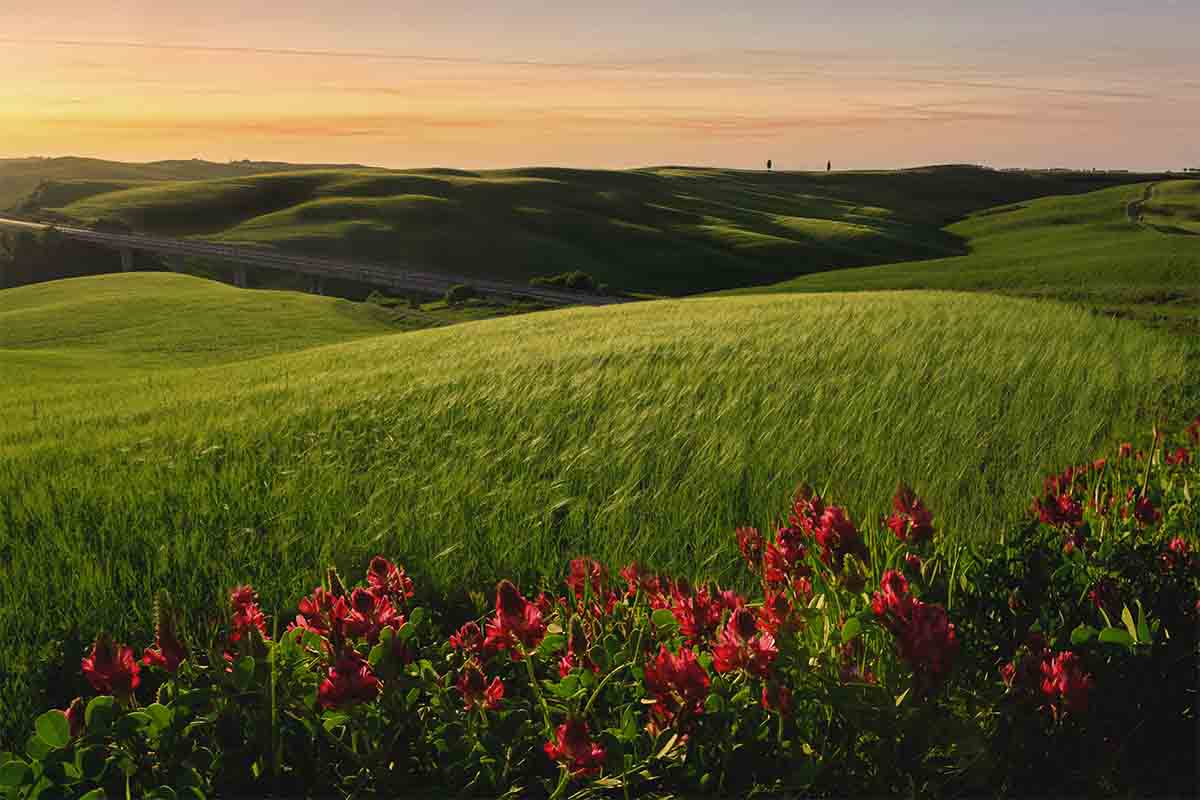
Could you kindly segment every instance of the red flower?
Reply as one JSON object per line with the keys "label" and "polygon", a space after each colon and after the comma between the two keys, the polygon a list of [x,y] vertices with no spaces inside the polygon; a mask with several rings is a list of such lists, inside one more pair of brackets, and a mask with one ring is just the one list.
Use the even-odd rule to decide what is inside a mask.
{"label": "red flower", "polygon": [[853,555],[865,563],[868,558],[866,547],[859,533],[842,508],[837,506],[828,506],[818,519],[818,526],[814,532],[814,539],[821,548],[820,560],[836,572],[840,571],[845,555]]}
{"label": "red flower", "polygon": [[919,578],[923,565],[923,561],[918,555],[910,553],[906,553],[905,558],[905,568]]}
{"label": "red flower", "polygon": [[796,578],[811,575],[811,570],[807,563],[807,549],[804,543],[805,537],[810,535],[804,529],[794,526],[777,529],[775,541],[766,547],[764,554],[765,578],[768,583],[775,586],[783,585]]}
{"label": "red flower", "polygon": [[1143,526],[1147,526],[1157,523],[1161,518],[1161,513],[1156,510],[1151,500],[1144,496],[1136,500],[1133,510],[1133,514],[1138,523]]}
{"label": "red flower", "polygon": [[733,613],[721,633],[713,652],[715,670],[720,673],[743,669],[764,678],[770,674],[770,665],[778,654],[773,635],[769,633],[758,634],[758,628],[755,616],[749,609],[741,608]]}
{"label": "red flower", "polygon": [[577,616],[572,619],[568,639],[568,645],[565,653],[560,660],[559,669],[560,678],[564,678],[577,666],[586,669],[598,674],[600,670],[588,654],[589,646],[587,635],[580,618]]}
{"label": "red flower", "polygon": [[155,647],[147,648],[143,655],[143,663],[148,666],[159,666],[171,674],[175,674],[179,666],[188,656],[188,650],[179,638],[176,627],[173,610],[165,599],[161,595],[155,606],[156,626],[156,636]]}
{"label": "red flower", "polygon": [[792,605],[785,592],[773,592],[768,590],[762,607],[759,611],[759,617],[758,624],[763,630],[773,634],[778,634],[782,632],[791,632],[799,628],[800,624],[798,618],[792,616]]}
{"label": "red flower", "polygon": [[756,573],[762,570],[765,543],[764,538],[757,528],[751,527],[738,527],[736,531],[738,546],[742,556],[751,570]]}
{"label": "red flower", "polygon": [[937,605],[924,603],[908,595],[908,583],[902,574],[893,570],[887,570],[881,583],[881,592],[875,593],[872,599],[872,609],[881,622],[896,638],[896,647],[900,656],[913,670],[918,688],[922,692],[933,689],[949,672],[958,649],[954,625],[950,623],[945,609]]}
{"label": "red flower", "polygon": [[899,541],[914,544],[919,544],[932,538],[934,531],[932,523],[932,514],[925,506],[921,500],[908,486],[901,484],[897,489],[892,501],[893,513],[888,520],[888,526]]}
{"label": "red flower", "polygon": [[704,703],[709,692],[710,679],[689,648],[681,648],[678,654],[673,655],[661,644],[659,654],[653,662],[646,664],[644,671],[647,688],[654,696],[655,702],[651,709],[653,718],[652,727],[657,731],[660,725],[685,729],[693,718],[703,713]]}
{"label": "red flower", "polygon": [[678,622],[680,630],[689,644],[698,646],[711,639],[716,632],[726,605],[727,596],[714,586],[702,588],[694,593],[684,591],[689,588],[685,581],[680,581],[672,590],[670,609]]}
{"label": "red flower", "polygon": [[536,649],[544,638],[546,630],[542,612],[537,605],[526,600],[509,580],[503,580],[497,587],[496,611],[494,619],[487,624],[485,646],[493,651],[511,650],[516,658],[521,658],[521,651],[516,648],[519,643],[526,652]]}
{"label": "red flower", "polygon": [[380,632],[385,628],[391,628],[398,631],[405,623],[404,617],[396,611],[388,596],[371,592],[357,587],[351,594],[348,604],[344,598],[336,598],[333,612],[334,624],[343,636],[353,638],[362,638],[372,644],[378,643]]}
{"label": "red flower", "polygon": [[586,591],[590,587],[592,597],[601,597],[606,579],[606,575],[600,563],[592,559],[584,558],[570,560],[569,573],[566,582],[577,602],[584,599]]}
{"label": "red flower", "polygon": [[760,700],[762,707],[769,711],[776,711],[784,715],[790,714],[793,706],[793,696],[791,690],[783,685],[769,682],[763,684]]}
{"label": "red flower", "polygon": [[1123,459],[1132,457],[1133,451],[1132,444],[1127,442],[1121,444],[1119,448],[1119,458]]}
{"label": "red flower", "polygon": [[636,562],[632,562],[619,572],[627,584],[627,597],[635,597],[639,592],[649,599],[662,597],[664,591],[660,577],[651,573],[644,572]]}
{"label": "red flower", "polygon": [[367,581],[373,592],[379,595],[385,596],[393,602],[402,604],[414,596],[414,583],[406,574],[403,568],[396,565],[381,556],[376,556],[370,562],[367,573]]}
{"label": "red flower", "polygon": [[1170,542],[1160,557],[1163,569],[1169,571],[1182,567],[1187,568],[1191,566],[1191,556],[1189,544],[1180,537],[1175,537]]}
{"label": "red flower", "polygon": [[1089,598],[1093,604],[1097,609],[1101,609],[1107,612],[1120,607],[1120,601],[1115,589],[1111,582],[1101,577],[1093,586],[1089,592]]}
{"label": "red flower", "polygon": [[487,683],[486,676],[476,661],[470,660],[460,671],[456,686],[463,697],[465,710],[470,711],[480,707],[490,711],[498,708],[505,694],[504,686],[498,677]]}
{"label": "red flower", "polygon": [[1051,491],[1043,497],[1035,500],[1033,509],[1042,523],[1055,527],[1080,527],[1083,523],[1083,509],[1081,504],[1070,494],[1057,495]]}
{"label": "red flower", "polygon": [[1166,464],[1170,466],[1185,466],[1191,463],[1191,456],[1187,449],[1183,447],[1178,447],[1172,452],[1166,453],[1164,459]]}
{"label": "red flower", "polygon": [[95,691],[101,694],[109,694],[125,699],[129,698],[140,683],[139,666],[130,647],[114,643],[107,634],[101,634],[96,640],[89,656],[83,658],[81,663],[83,674]]}
{"label": "red flower", "polygon": [[1073,652],[1065,651],[1045,660],[1041,663],[1042,680],[1041,689],[1055,717],[1059,717],[1061,712],[1074,713],[1086,712],[1088,705],[1088,696],[1094,684],[1093,678],[1088,674],[1084,673],[1078,658]]}
{"label": "red flower", "polygon": [[572,776],[580,777],[598,773],[603,765],[606,755],[605,749],[591,739],[589,730],[585,720],[573,717],[557,727],[556,740],[545,742],[544,750],[548,757],[566,767]]}
{"label": "red flower", "polygon": [[289,626],[288,630],[299,628],[310,631],[322,637],[327,637],[331,635],[333,624],[333,612],[337,598],[331,593],[322,587],[315,587],[310,597],[302,598],[298,604],[298,614],[294,622]]}
{"label": "red flower", "polygon": [[329,668],[328,675],[318,689],[318,702],[321,707],[327,709],[341,707],[373,700],[379,693],[381,684],[373,674],[369,664],[353,651],[345,651],[339,655],[333,667]]}
{"label": "red flower", "polygon": [[1193,443],[1200,444],[1200,415],[1184,430]]}
{"label": "red flower", "polygon": [[470,654],[480,655],[484,648],[484,639],[483,634],[478,624],[474,622],[467,622],[457,632],[449,637],[449,644],[454,649],[463,650]]}
{"label": "red flower", "polygon": [[266,631],[265,618],[257,603],[257,595],[249,584],[235,588],[231,593],[230,598],[233,613],[231,623],[230,643],[235,644],[244,639],[254,629],[264,640],[269,638]]}

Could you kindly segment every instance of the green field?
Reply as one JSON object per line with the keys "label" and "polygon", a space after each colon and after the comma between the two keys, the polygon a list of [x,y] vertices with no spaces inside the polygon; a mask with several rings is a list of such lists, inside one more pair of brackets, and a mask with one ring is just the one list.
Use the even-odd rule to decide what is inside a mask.
{"label": "green field", "polygon": [[1196,381],[1187,340],[1050,303],[981,295],[917,292],[703,298],[551,312],[393,334],[370,310],[328,298],[240,290],[184,276],[133,274],[64,281],[0,292],[0,498],[0,624],[5,720],[23,729],[29,709],[60,699],[28,692],[57,638],[107,627],[141,638],[150,633],[150,607],[130,603],[165,585],[189,608],[192,625],[220,617],[220,587],[252,580],[274,610],[333,563],[355,573],[371,553],[386,552],[408,565],[424,591],[454,598],[508,573],[532,583],[583,552],[617,563],[634,556],[682,573],[730,575],[737,555],[729,532],[739,523],[769,524],[799,480],[827,485],[859,514],[880,514],[897,478],[909,479],[928,499],[948,535],[986,541],[1027,508],[1042,469],[1085,458],[1116,437],[1140,431],[1148,413],[1183,414]]}
{"label": "green field", "polygon": [[620,290],[675,296],[768,283],[829,269],[966,254],[967,239],[942,227],[970,212],[1040,196],[1083,192],[1138,180],[1132,175],[1075,173],[1007,173],[968,167],[936,167],[892,172],[776,173],[666,167],[627,171],[599,171],[538,168],[482,172],[431,170],[402,172],[358,169],[288,171],[231,178],[140,183],[118,191],[103,191],[95,181],[47,185],[27,201],[28,210],[86,223],[113,217],[144,231],[266,245],[312,254],[375,260],[423,269],[518,280],[579,269]]}
{"label": "green field", "polygon": [[[947,232],[969,242],[970,254],[958,257],[883,265],[804,276],[778,285],[744,290],[751,292],[831,292],[892,289],[979,290],[1058,299],[1082,304],[1118,315],[1150,320],[1193,333],[1200,331],[1200,239],[1186,233],[1187,225],[1200,225],[1200,181],[1168,181],[1112,188],[1079,196],[1043,198],[1014,206],[988,210],[947,228]],[[1152,191],[1139,222],[1136,205],[1152,185]]]}

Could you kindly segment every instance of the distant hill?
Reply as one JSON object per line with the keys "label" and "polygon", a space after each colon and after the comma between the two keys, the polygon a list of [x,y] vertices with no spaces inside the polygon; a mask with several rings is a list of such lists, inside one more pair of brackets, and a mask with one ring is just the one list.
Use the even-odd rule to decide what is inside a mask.
{"label": "distant hill", "polygon": [[[146,177],[145,169],[169,170],[163,165],[142,165],[128,176],[77,175],[46,184],[24,196],[24,210],[87,223],[111,216],[144,231],[253,243],[313,254],[374,260],[425,269],[518,280],[579,269],[621,290],[676,295],[769,283],[832,269],[966,254],[966,239],[942,227],[980,209],[1048,195],[1075,194],[1132,182],[1145,176],[1084,173],[1000,172],[972,166],[944,166],[885,172],[792,173],[668,167],[618,171],[536,168],[477,172],[439,169],[400,171],[359,168],[271,171],[264,165],[210,165],[194,169],[245,170],[240,174],[166,180]],[[192,162],[173,162],[169,169],[188,170]]]}
{"label": "distant hill", "polygon": [[[174,160],[145,163],[128,163],[77,157],[0,159],[0,210],[9,210],[19,205],[44,182],[61,181],[109,181],[121,188],[120,184],[147,181],[176,180],[200,180],[241,176],[292,169],[298,166],[281,162],[249,162],[216,163],[200,160]],[[355,165],[330,165],[360,168]],[[303,165],[310,168],[321,165]]]}
{"label": "distant hill", "polygon": [[1152,320],[1193,332],[1200,332],[1200,236],[1200,180],[1175,180],[1118,187],[1072,197],[1056,196],[985,210],[947,228],[946,233],[967,243],[970,252],[961,256],[843,270],[804,276],[772,286],[742,290],[751,293],[778,292],[832,292],[889,289],[984,290],[1078,302],[1113,313]]}

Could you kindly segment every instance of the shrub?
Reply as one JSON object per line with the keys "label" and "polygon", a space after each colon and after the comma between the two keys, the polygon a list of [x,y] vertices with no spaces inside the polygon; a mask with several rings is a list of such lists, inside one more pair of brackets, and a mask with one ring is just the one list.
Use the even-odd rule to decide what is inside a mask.
{"label": "shrub", "polygon": [[477,296],[475,289],[469,285],[461,284],[457,284],[452,286],[446,291],[444,299],[447,304],[452,306],[462,304],[471,299]]}
{"label": "shrub", "polygon": [[588,273],[578,270],[574,270],[556,275],[545,277],[536,277],[530,280],[530,286],[563,289],[579,292],[596,293],[598,285],[594,278]]}
{"label": "shrub", "polygon": [[298,603],[291,623],[270,626],[251,586],[231,590],[220,640],[205,648],[184,642],[169,595],[156,599],[156,640],[142,655],[102,634],[80,662],[94,696],[40,716],[23,754],[0,754],[0,793],[22,798],[47,793],[154,796],[328,792],[393,795],[427,784],[448,793],[563,797],[578,790],[618,796],[668,792],[742,795],[759,789],[845,795],[1183,793],[1194,778],[1197,593],[1199,419],[1182,442],[1166,448],[1158,436],[1144,454],[1125,446],[1115,457],[1051,476],[1029,522],[1007,536],[995,558],[976,557],[939,536],[932,511],[907,486],[897,488],[888,518],[864,525],[829,499],[803,486],[773,534],[746,527],[735,531],[752,593],[656,573],[634,562],[614,576],[590,558],[571,560],[563,587],[527,592],[502,579],[489,612],[476,620],[449,620],[415,603],[416,588],[400,566],[376,556],[359,585],[347,586],[335,572]]}

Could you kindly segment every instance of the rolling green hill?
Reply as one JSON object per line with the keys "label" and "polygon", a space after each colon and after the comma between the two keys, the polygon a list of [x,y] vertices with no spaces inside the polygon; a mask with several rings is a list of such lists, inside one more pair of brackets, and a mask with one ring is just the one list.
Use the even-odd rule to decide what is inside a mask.
{"label": "rolling green hill", "polygon": [[[777,285],[746,290],[752,292],[829,292],[894,289],[983,290],[1066,300],[1111,312],[1154,320],[1194,332],[1200,329],[1200,238],[1189,234],[1200,218],[1200,181],[1167,181],[1111,188],[1078,196],[1045,198],[983,211],[947,228],[947,232],[969,243],[969,255],[843,270],[804,276]],[[1150,199],[1141,206],[1141,220],[1137,219],[1139,204],[1152,187]]]}
{"label": "rolling green hill", "polygon": [[729,532],[740,523],[770,524],[799,480],[827,486],[859,516],[880,514],[897,479],[908,479],[928,500],[945,535],[987,541],[1026,508],[1041,469],[1085,458],[1115,437],[1139,431],[1148,413],[1181,416],[1196,376],[1187,341],[1050,303],[982,295],[912,292],[702,298],[549,312],[392,336],[338,301],[218,287],[185,277],[130,274],[11,289],[0,294],[0,547],[1,727],[26,731],[30,709],[47,707],[35,665],[64,658],[47,649],[55,639],[116,624],[118,635],[148,634],[151,609],[129,603],[167,586],[188,610],[189,625],[202,625],[220,606],[219,587],[253,580],[272,612],[332,562],[352,574],[380,550],[405,562],[423,590],[455,598],[499,574],[516,574],[529,586],[583,552],[614,562],[634,556],[682,573],[727,576],[738,556]]}
{"label": "rolling green hill", "polygon": [[[26,210],[38,209],[72,201],[95,191],[111,191],[150,181],[201,180],[235,177],[295,168],[295,165],[275,162],[239,162],[224,164],[195,160],[176,160],[145,163],[128,163],[76,157],[0,159],[0,210],[19,208]],[[52,189],[45,195],[40,194],[44,185],[53,185],[59,182],[74,185],[71,190]]]}
{"label": "rolling green hill", "polygon": [[937,167],[891,172],[823,173],[773,173],[667,167],[620,172],[535,168],[489,172],[325,170],[264,174],[215,180],[163,182],[108,192],[90,192],[94,185],[44,189],[40,208],[81,222],[117,217],[141,230],[259,244],[314,254],[374,260],[425,269],[518,280],[580,269],[621,290],[674,295],[767,283],[836,268],[965,254],[965,239],[941,229],[946,223],[973,211],[1038,196],[1083,192],[1135,180],[1129,175],[996,172],[972,167]]}

